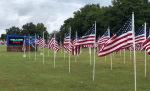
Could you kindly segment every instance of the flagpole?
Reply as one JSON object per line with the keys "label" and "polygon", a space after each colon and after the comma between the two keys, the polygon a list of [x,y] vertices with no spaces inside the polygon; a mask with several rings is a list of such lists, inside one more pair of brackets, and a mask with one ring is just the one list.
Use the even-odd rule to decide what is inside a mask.
{"label": "flagpole", "polygon": [[[75,55],[76,53],[75,58],[75,63],[77,59],[77,54],[78,52],[77,53],[75,49],[74,51],[76,52]],[[77,37],[77,30],[76,33],[76,40],[78,40]],[[78,48],[77,50],[78,51]]]}
{"label": "flagpole", "polygon": [[[146,76],[146,47],[145,49],[145,78]],[[145,23],[145,41],[146,39],[146,21]]]}
{"label": "flagpole", "polygon": [[[64,49],[64,61],[65,59],[65,47]],[[64,36],[65,38],[65,33]]]}
{"label": "flagpole", "polygon": [[130,61],[131,59],[131,48],[130,50]]}
{"label": "flagpole", "polygon": [[89,51],[90,57],[90,66],[91,64],[91,47],[89,47]]}
{"label": "flagpole", "polygon": [[30,33],[29,35],[29,60],[30,58]]}
{"label": "flagpole", "polygon": [[120,57],[121,55],[121,49],[120,51]]}
{"label": "flagpole", "polygon": [[112,69],[112,54],[110,54],[111,62],[111,71]]}
{"label": "flagpole", "polygon": [[54,33],[54,69],[55,67],[55,31]]}
{"label": "flagpole", "polygon": [[44,42],[44,30],[43,33],[43,65],[44,63],[44,45],[45,47]]}
{"label": "flagpole", "polygon": [[125,48],[124,50],[124,65],[125,63]]}
{"label": "flagpole", "polygon": [[105,57],[105,62],[106,60],[106,55]]}
{"label": "flagpole", "polygon": [[[25,51],[24,49],[24,53],[23,57],[26,57]],[[25,35],[24,37],[24,42],[25,40]]]}
{"label": "flagpole", "polygon": [[93,81],[94,81],[95,69],[95,44],[96,32],[96,20],[95,23],[95,32],[94,45],[94,58],[93,71]]}
{"label": "flagpole", "polygon": [[135,36],[134,23],[134,12],[132,12],[132,27],[133,35],[132,33],[133,37],[133,41],[134,53],[134,71],[135,83],[135,91],[136,91],[136,60],[135,47]]}
{"label": "flagpole", "polygon": [[[70,47],[71,39],[71,25],[70,27],[70,38],[69,45]],[[70,72],[70,52],[69,54],[69,74]]]}
{"label": "flagpole", "polygon": [[36,45],[36,32],[35,35],[35,62],[36,60],[36,48],[37,50]]}

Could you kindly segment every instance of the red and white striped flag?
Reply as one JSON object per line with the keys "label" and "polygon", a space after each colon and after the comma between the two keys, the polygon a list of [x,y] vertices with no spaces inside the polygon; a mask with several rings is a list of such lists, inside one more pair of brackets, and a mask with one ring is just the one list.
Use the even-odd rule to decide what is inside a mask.
{"label": "red and white striped flag", "polygon": [[70,53],[71,53],[72,49],[72,45],[73,46],[71,42],[70,35],[71,37],[71,29],[70,27],[66,34],[64,40],[64,44],[63,45],[67,52]]}
{"label": "red and white striped flag", "polygon": [[26,43],[24,38],[22,49],[25,53],[26,50]]}
{"label": "red and white striped flag", "polygon": [[121,49],[121,48],[125,48],[130,46],[133,45],[133,37],[132,33],[133,35],[132,24],[132,18],[133,17],[129,18],[127,22],[123,25],[124,26],[120,28],[118,32],[113,35],[104,45],[100,52],[99,52],[98,56],[101,57],[105,56],[111,53]]}
{"label": "red and white striped flag", "polygon": [[30,36],[29,41],[29,45],[30,43],[32,47],[35,48],[35,47],[32,42],[32,38]]}
{"label": "red and white striped flag", "polygon": [[102,46],[106,43],[107,39],[108,41],[110,37],[110,29],[108,27],[105,33],[104,33],[98,41],[98,44]]}
{"label": "red and white striped flag", "polygon": [[42,36],[39,40],[39,45],[41,48],[42,49],[46,47],[45,41]]}
{"label": "red and white striped flag", "polygon": [[95,41],[95,24],[93,24],[93,26],[83,35],[75,45],[76,46],[81,46],[85,47],[92,46],[94,47]]}
{"label": "red and white striped flag", "polygon": [[140,50],[142,46],[142,43],[145,41],[146,37],[146,33],[145,28],[146,30],[145,22],[141,27],[140,29],[135,32],[135,42],[136,48],[135,46],[136,50]]}
{"label": "red and white striped flag", "polygon": [[47,44],[48,48],[50,49],[51,48],[58,52],[59,51],[59,47],[56,36],[55,37],[55,32],[49,40]]}
{"label": "red and white striped flag", "polygon": [[80,52],[80,47],[74,46],[78,41],[80,39],[78,35],[77,37],[77,31],[76,33],[72,38],[72,42],[73,46],[72,51],[72,55],[78,55]]}
{"label": "red and white striped flag", "polygon": [[144,47],[149,55],[150,55],[150,37],[148,37],[143,43],[143,47],[139,50],[142,51]]}

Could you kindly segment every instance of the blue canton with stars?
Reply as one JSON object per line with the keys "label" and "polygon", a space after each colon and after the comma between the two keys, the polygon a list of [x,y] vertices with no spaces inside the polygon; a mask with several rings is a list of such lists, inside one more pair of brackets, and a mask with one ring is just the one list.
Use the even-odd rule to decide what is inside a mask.
{"label": "blue canton with stars", "polygon": [[77,41],[78,39],[79,41],[80,37],[76,35],[76,32],[75,34],[72,38],[72,40],[73,42],[76,38],[77,36]]}
{"label": "blue canton with stars", "polygon": [[135,32],[135,36],[138,36],[146,33],[144,32],[145,30],[145,24],[143,24],[141,28]]}
{"label": "blue canton with stars", "polygon": [[146,33],[146,37],[147,39],[150,35],[150,28]]}
{"label": "blue canton with stars", "polygon": [[116,36],[119,36],[123,34],[129,32],[127,31],[132,31],[132,17],[130,17],[126,23],[122,26],[116,34],[118,35]]}
{"label": "blue canton with stars", "polygon": [[95,34],[95,24],[93,24],[93,26],[83,35],[85,36],[93,34]]}
{"label": "blue canton with stars", "polygon": [[65,36],[65,38],[70,36],[70,28],[69,28]]}
{"label": "blue canton with stars", "polygon": [[104,34],[104,38],[105,37],[109,36],[109,27]]}

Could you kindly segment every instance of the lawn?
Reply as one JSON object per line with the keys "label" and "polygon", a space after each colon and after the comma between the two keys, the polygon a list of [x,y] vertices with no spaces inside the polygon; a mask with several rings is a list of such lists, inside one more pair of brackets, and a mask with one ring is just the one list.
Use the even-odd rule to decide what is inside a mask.
{"label": "lawn", "polygon": [[[132,53],[132,58],[130,61],[130,53],[127,49],[125,58],[126,60],[124,65],[124,52],[122,51],[120,56],[120,52],[116,53],[114,53],[114,58],[112,58],[112,69],[111,71],[111,66],[110,55],[107,55],[106,60],[105,62],[105,57],[98,57],[96,52],[95,67],[95,79],[93,82],[93,62],[94,58],[93,49],[92,50],[92,65],[90,65],[90,58],[88,49],[84,48],[82,49],[82,53],[77,57],[77,61],[75,63],[75,56],[71,55],[70,60],[70,74],[69,71],[69,55],[67,52],[65,55],[65,61],[64,58],[64,50],[63,50],[61,55],[61,51],[57,52],[55,61],[55,69],[54,66],[54,52],[53,50],[49,50],[49,57],[47,48],[45,48],[44,53],[44,65],[43,62],[43,56],[40,55],[40,51],[39,48],[36,54],[36,62],[35,59],[35,52],[31,52],[30,55],[30,60],[29,57],[29,52],[26,52],[26,58],[23,58],[23,52],[8,52],[6,51],[7,47],[5,46],[0,45],[0,91],[134,91],[134,69],[133,50]],[[136,51],[136,73],[137,91],[150,91],[150,58],[147,53],[147,73],[146,77],[144,76],[145,64],[145,53],[143,50],[142,52]]]}

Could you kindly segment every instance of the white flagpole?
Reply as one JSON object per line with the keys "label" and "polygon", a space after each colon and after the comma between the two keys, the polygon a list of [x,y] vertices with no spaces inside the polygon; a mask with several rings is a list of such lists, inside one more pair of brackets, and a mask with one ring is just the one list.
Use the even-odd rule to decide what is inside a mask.
{"label": "white flagpole", "polygon": [[[65,47],[64,49],[64,61],[65,59]],[[65,33],[64,36],[65,38]]]}
{"label": "white flagpole", "polygon": [[90,59],[90,66],[91,64],[91,47],[89,47]]}
{"label": "white flagpole", "polygon": [[64,49],[64,61],[65,59],[65,47]]}
{"label": "white flagpole", "polygon": [[95,69],[95,44],[96,32],[96,20],[95,23],[95,32],[94,45],[94,58],[93,71],[93,81],[94,81]]}
{"label": "white flagpole", "polygon": [[124,65],[125,63],[125,48],[124,50]]}
{"label": "white flagpole", "polygon": [[[70,38],[69,45],[70,47],[71,37],[71,25],[70,27]],[[70,52],[69,54],[69,74],[70,72]]]}
{"label": "white flagpole", "polygon": [[29,60],[30,58],[30,33],[29,35]]}
{"label": "white flagpole", "polygon": [[44,45],[45,47],[44,42],[44,30],[43,33],[43,65],[44,63]]}
{"label": "white flagpole", "polygon": [[111,71],[112,69],[112,54],[110,54],[111,62]]}
{"label": "white flagpole", "polygon": [[121,55],[121,49],[120,51],[120,57]]}
{"label": "white flagpole", "polygon": [[[36,60],[36,42],[35,44],[35,62]],[[36,32],[35,34],[35,42],[36,40]]]}
{"label": "white flagpole", "polygon": [[[76,54],[75,57],[75,63],[77,59],[77,56],[78,52],[75,53]],[[77,39],[77,30],[76,32],[76,41]],[[78,51],[78,49],[76,50]],[[74,47],[74,49],[75,49],[75,48]]]}
{"label": "white flagpole", "polygon": [[132,27],[133,35],[132,33],[133,37],[133,41],[134,53],[134,71],[135,83],[135,91],[136,91],[136,60],[135,47],[135,35],[134,31],[135,33],[134,26],[134,12],[132,12]]}
{"label": "white flagpole", "polygon": [[131,59],[131,48],[130,50],[130,61]]}
{"label": "white flagpole", "polygon": [[55,31],[54,33],[54,69],[55,67]]}
{"label": "white flagpole", "polygon": [[[24,53],[23,57],[26,57],[25,50]],[[25,39],[25,35],[24,38],[24,40],[26,43]]]}
{"label": "white flagpole", "polygon": [[[145,78],[146,76],[146,47],[145,49]],[[145,41],[146,39],[146,21],[145,23]]]}

